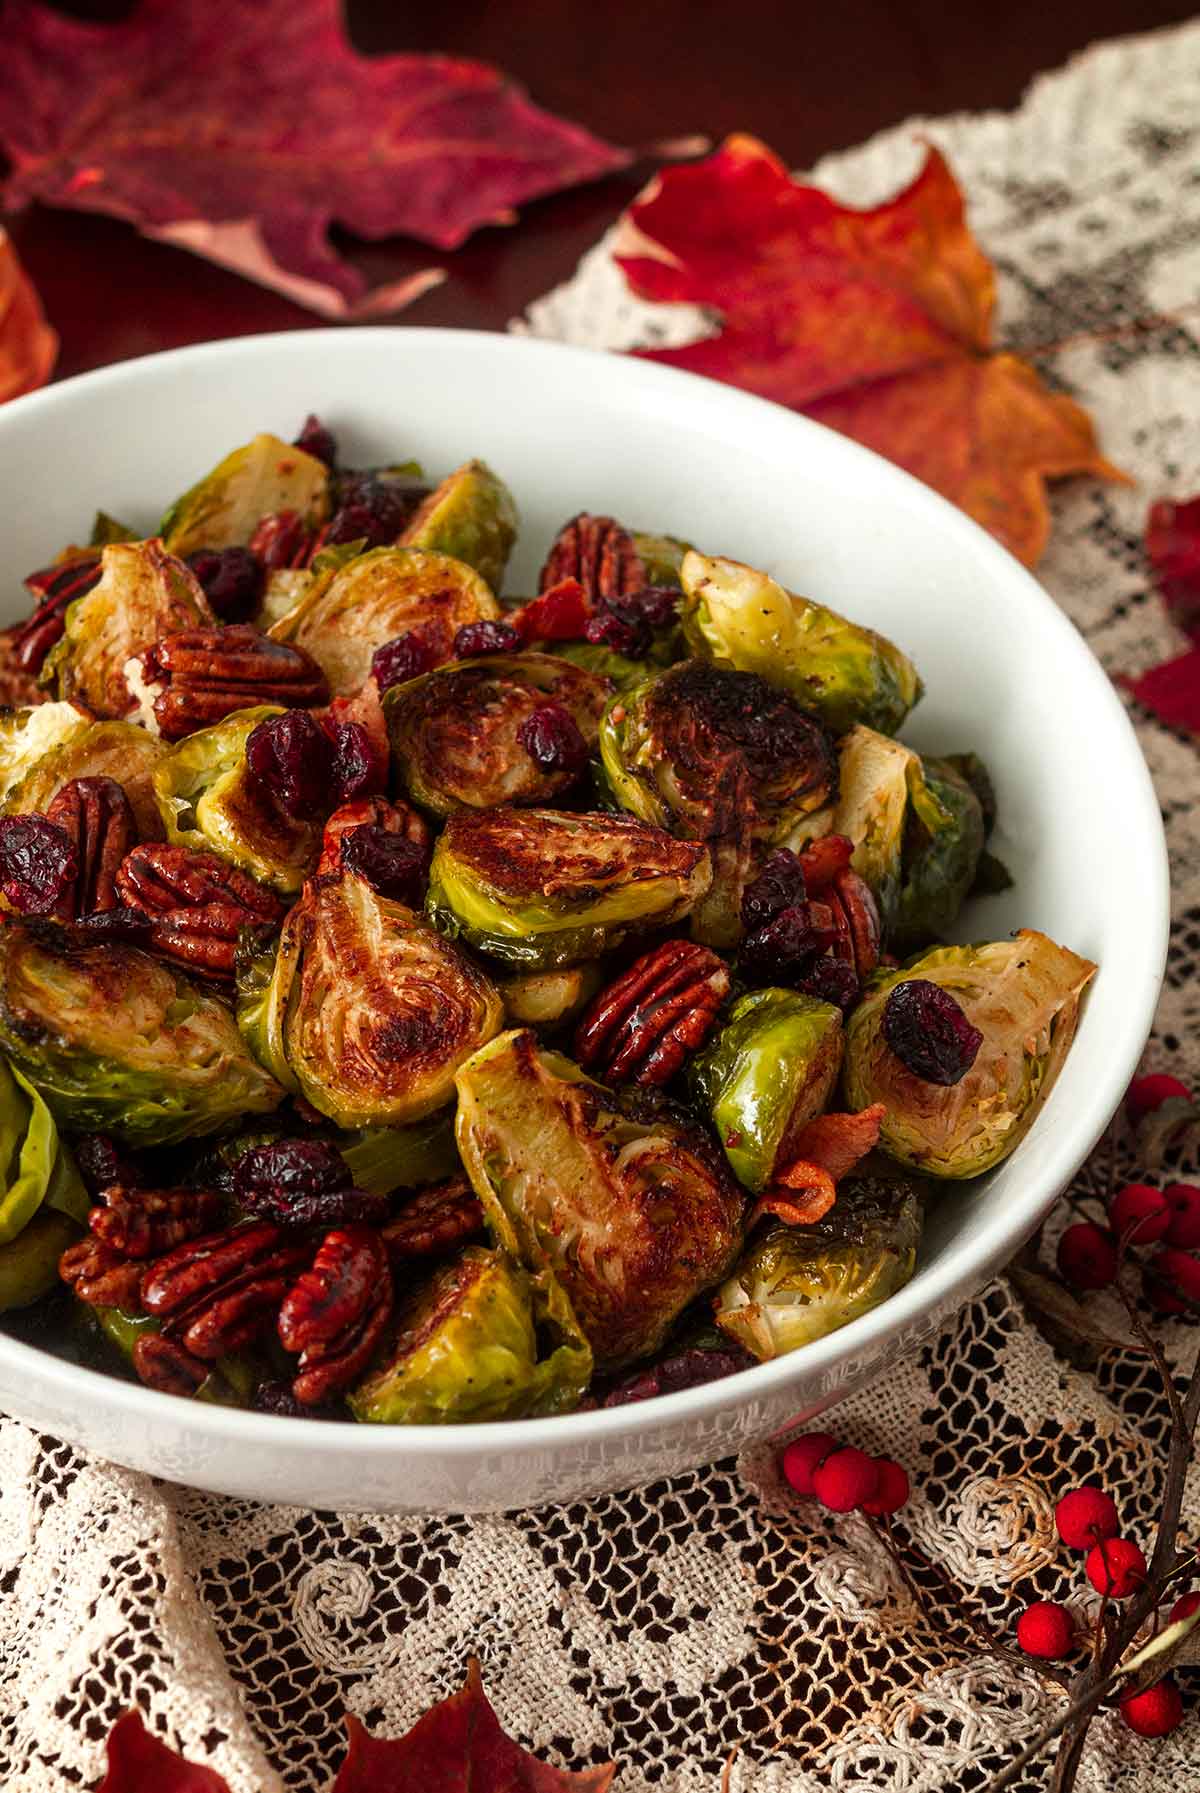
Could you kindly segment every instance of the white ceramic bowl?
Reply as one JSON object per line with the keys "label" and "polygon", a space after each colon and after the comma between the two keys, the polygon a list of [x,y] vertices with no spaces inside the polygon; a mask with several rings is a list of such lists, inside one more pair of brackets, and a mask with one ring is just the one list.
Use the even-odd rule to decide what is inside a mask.
{"label": "white ceramic bowl", "polygon": [[350,464],[414,456],[439,473],[476,454],[493,463],[515,490],[524,524],[509,589],[531,591],[545,547],[562,521],[584,507],[673,533],[770,569],[788,584],[885,631],[915,657],[928,691],[905,734],[918,748],[979,749],[996,775],[1002,824],[996,847],[1015,873],[1015,889],[971,908],[964,937],[997,936],[1032,924],[1100,963],[1069,1060],[1033,1130],[1006,1164],[986,1179],[940,1192],[915,1278],[886,1305],[795,1354],[708,1386],[631,1406],[563,1418],[439,1429],[334,1426],[192,1404],[80,1368],[0,1335],[0,1404],[11,1413],[122,1464],[222,1492],[339,1510],[495,1511],[629,1487],[718,1458],[877,1377],[976,1290],[1018,1247],[1086,1156],[1121,1097],[1148,1032],[1162,975],[1168,922],[1167,870],[1158,807],[1135,737],[1105,676],[1068,621],[1025,570],[961,513],[875,455],[792,413],[713,382],[627,358],[495,335],[406,328],[319,330],[215,343],[112,366],[0,409],[0,487],[10,615],[22,614],[18,576],[85,531],[96,506],[149,531],[166,502],[241,440],[266,427],[288,438],[313,408],[337,430]]}

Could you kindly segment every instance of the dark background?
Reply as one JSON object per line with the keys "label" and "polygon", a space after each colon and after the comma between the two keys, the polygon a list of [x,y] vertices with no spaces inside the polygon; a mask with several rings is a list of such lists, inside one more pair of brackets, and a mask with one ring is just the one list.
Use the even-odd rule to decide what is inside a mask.
{"label": "dark background", "polygon": [[[1195,7],[1161,0],[1005,0],[985,6],[977,0],[825,0],[455,0],[418,6],[391,0],[348,0],[347,17],[352,39],[361,50],[442,50],[494,61],[529,88],[536,100],[615,142],[638,147],[675,136],[749,129],[799,168],[915,113],[1013,107],[1034,74],[1057,66],[1096,39],[1185,20]],[[140,240],[128,226],[85,214],[37,209],[11,223],[12,233],[62,339],[61,375],[145,352],[211,337],[314,324],[313,314],[183,252]],[[405,321],[502,329],[532,299],[564,278],[644,181],[645,164],[633,173],[529,205],[515,229],[488,228],[450,256],[405,242],[350,247],[374,280],[437,264],[450,278],[403,313]],[[63,10],[94,18],[116,18],[131,9],[113,0],[80,0]],[[0,80],[3,74],[3,15],[0,11]],[[255,0],[211,0],[212,5],[253,4]]]}

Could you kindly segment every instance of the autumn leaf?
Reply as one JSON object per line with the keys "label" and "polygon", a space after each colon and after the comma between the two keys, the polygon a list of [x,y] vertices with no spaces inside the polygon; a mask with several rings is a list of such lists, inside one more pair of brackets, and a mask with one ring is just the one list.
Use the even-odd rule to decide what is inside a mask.
{"label": "autumn leaf", "polygon": [[[1146,528],[1146,548],[1167,613],[1195,643],[1200,643],[1200,497],[1179,503],[1162,500],[1151,505]],[[1200,644],[1132,678],[1120,675],[1117,682],[1127,689],[1139,704],[1169,726],[1200,734]]]}
{"label": "autumn leaf", "polygon": [[107,1772],[95,1793],[229,1793],[228,1783],[220,1774],[206,1767],[191,1764],[146,1730],[140,1714],[132,1709],[117,1721],[107,1738]]}
{"label": "autumn leaf", "polygon": [[517,204],[624,166],[628,155],[533,105],[523,91],[486,64],[443,55],[360,56],[345,38],[337,0],[256,0],[253,5],[215,5],[209,0],[143,0],[125,22],[103,26],[72,20],[32,0],[6,0],[0,93],[0,141],[14,164],[2,198],[12,208],[31,201],[113,214],[158,237],[222,263],[328,316],[360,316],[394,310],[443,276],[433,269],[373,291],[328,240],[334,221],[367,240],[401,233],[442,249],[454,248],[484,223],[511,222]]}
{"label": "autumn leaf", "polygon": [[36,290],[23,268],[7,233],[0,229],[0,404],[45,384],[51,372],[58,352],[58,337],[45,320]]}
{"label": "autumn leaf", "polygon": [[1101,455],[1089,415],[1069,397],[1049,391],[1029,365],[992,347],[995,275],[967,226],[962,194],[943,156],[931,147],[918,177],[890,202],[858,211],[793,178],[775,155],[755,139],[736,134],[704,161],[660,173],[628,211],[618,238],[617,259],[637,295],[652,301],[700,304],[715,313],[716,333],[682,347],[638,350],[637,354],[721,379],[804,412],[888,456],[962,507],[1029,565],[1044,549],[1050,523],[1044,480],[1074,473],[1123,478]]}
{"label": "autumn leaf", "polygon": [[579,1773],[561,1770],[539,1760],[505,1734],[483,1690],[478,1661],[470,1659],[465,1687],[432,1707],[401,1739],[373,1739],[357,1719],[347,1715],[350,1749],[336,1779],[331,1793],[605,1793],[615,1772],[612,1764]]}

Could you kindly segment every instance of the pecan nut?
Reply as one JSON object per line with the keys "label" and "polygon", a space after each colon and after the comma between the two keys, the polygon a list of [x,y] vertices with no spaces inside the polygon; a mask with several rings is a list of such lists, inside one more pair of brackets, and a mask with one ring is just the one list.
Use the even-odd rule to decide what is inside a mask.
{"label": "pecan nut", "polygon": [[596,1071],[609,1081],[654,1085],[666,1083],[678,1071],[686,1055],[702,1044],[730,990],[730,974],[724,962],[711,949],[690,941],[669,940],[644,955],[595,998],[579,1022],[575,1039],[576,1055],[585,1069]]}
{"label": "pecan nut", "polygon": [[282,1303],[278,1321],[279,1338],[285,1349],[299,1354],[299,1366],[291,1391],[306,1406],[318,1405],[356,1379],[371,1358],[390,1317],[394,1300],[387,1252],[378,1234],[362,1226],[350,1226],[327,1233],[309,1269],[298,1279]]}
{"label": "pecan nut", "polygon": [[152,1264],[142,1283],[142,1302],[146,1311],[162,1319],[164,1334],[180,1341],[196,1358],[209,1362],[246,1345],[269,1328],[300,1267],[311,1259],[311,1246],[264,1221],[232,1227],[182,1244]]}
{"label": "pecan nut", "polygon": [[458,1176],[420,1191],[409,1200],[398,1215],[382,1228],[381,1237],[393,1264],[445,1253],[482,1233],[484,1225],[483,1207],[465,1177]]}
{"label": "pecan nut", "polygon": [[321,853],[317,868],[317,877],[342,870],[341,849],[342,839],[350,830],[365,826],[378,828],[389,834],[396,834],[428,854],[431,838],[429,826],[416,810],[402,800],[390,801],[380,796],[371,796],[341,805],[328,819],[323,832]]}
{"label": "pecan nut", "polygon": [[220,1222],[224,1208],[224,1198],[214,1190],[183,1188],[153,1190],[116,1185],[101,1190],[98,1205],[92,1208],[87,1219],[92,1236],[127,1258],[144,1259],[161,1255],[186,1241],[202,1236]]}
{"label": "pecan nut", "polygon": [[39,674],[50,650],[61,637],[65,627],[65,612],[70,603],[93,587],[101,577],[101,548],[67,551],[69,557],[28,575],[23,583],[38,601],[30,617],[12,632],[16,661],[22,670],[33,675]]}
{"label": "pecan nut", "polygon": [[238,936],[244,928],[277,928],[287,910],[278,897],[214,854],[174,845],[141,845],[128,854],[117,873],[116,886],[121,902],[151,918],[149,944],[164,956],[196,972],[216,977],[232,977]]}
{"label": "pecan nut", "polygon": [[318,665],[304,650],[266,637],[246,623],[223,626],[190,628],[162,638],[142,656],[142,680],[154,691],[153,714],[162,738],[173,741],[213,724],[240,709],[269,704],[300,708],[329,702],[328,681]]}
{"label": "pecan nut", "polygon": [[132,1353],[132,1365],[139,1378],[145,1385],[162,1392],[188,1397],[196,1394],[209,1375],[209,1366],[195,1356],[176,1340],[156,1333],[145,1333],[135,1341]]}
{"label": "pecan nut", "polygon": [[90,1306],[115,1307],[130,1314],[142,1311],[141,1288],[146,1271],[145,1263],[130,1259],[125,1253],[93,1236],[85,1236],[66,1249],[59,1261],[59,1277],[72,1289],[79,1300]]}
{"label": "pecan nut", "polygon": [[640,591],[647,583],[646,572],[631,534],[614,518],[581,513],[563,527],[551,547],[539,578],[539,591],[544,591],[566,579],[575,579],[592,600],[610,601]]}
{"label": "pecan nut", "polygon": [[60,788],[46,810],[47,819],[63,829],[74,848],[77,871],[60,898],[55,913],[61,921],[73,921],[118,908],[116,877],[120,865],[137,840],[137,829],[130,802],[122,786],[110,776],[73,779]]}
{"label": "pecan nut", "polygon": [[868,884],[851,866],[853,844],[846,836],[829,835],[807,844],[799,858],[808,892],[820,898],[829,915],[829,924],[837,935],[832,946],[833,955],[853,967],[861,982],[878,966],[882,940],[882,926],[877,902]]}

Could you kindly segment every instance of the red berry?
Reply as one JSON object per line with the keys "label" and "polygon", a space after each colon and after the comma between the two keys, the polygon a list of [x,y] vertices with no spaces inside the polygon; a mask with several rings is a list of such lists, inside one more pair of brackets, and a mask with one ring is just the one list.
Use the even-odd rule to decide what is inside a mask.
{"label": "red berry", "polygon": [[1145,1282],[1147,1296],[1159,1311],[1170,1314],[1187,1312],[1190,1303],[1200,1302],[1200,1260],[1185,1251],[1172,1246],[1164,1246],[1154,1253]]}
{"label": "red berry", "polygon": [[1127,1598],[1144,1583],[1147,1568],[1146,1560],[1140,1548],[1130,1540],[1119,1537],[1113,1537],[1096,1544],[1086,1558],[1085,1571],[1095,1590],[1117,1600]]}
{"label": "red berry", "polygon": [[1111,1236],[1092,1222],[1080,1222],[1066,1229],[1060,1238],[1057,1250],[1057,1261],[1060,1274],[1069,1285],[1079,1290],[1095,1290],[1108,1286],[1116,1277],[1118,1265],[1117,1252]]}
{"label": "red berry", "polygon": [[1191,1100],[1191,1091],[1178,1079],[1165,1073],[1153,1073],[1134,1079],[1129,1086],[1126,1096],[1126,1110],[1130,1120],[1136,1125],[1145,1115],[1158,1109],[1166,1100],[1175,1098]]}
{"label": "red berry", "polygon": [[819,1464],[828,1456],[839,1448],[839,1442],[831,1433],[819,1432],[802,1436],[791,1441],[782,1453],[781,1466],[785,1478],[794,1491],[805,1496],[813,1496],[813,1474]]}
{"label": "red berry", "polygon": [[1032,1604],[1024,1610],[1017,1622],[1016,1633],[1019,1646],[1028,1655],[1047,1660],[1061,1659],[1071,1653],[1074,1642],[1074,1629],[1070,1615],[1065,1607],[1052,1601],[1041,1601]]}
{"label": "red berry", "polygon": [[830,1511],[844,1513],[856,1509],[875,1494],[879,1480],[879,1470],[875,1460],[854,1447],[843,1447],[832,1452],[816,1469],[813,1476],[813,1490],[820,1504]]}
{"label": "red berry", "polygon": [[1170,1218],[1165,1237],[1170,1245],[1182,1248],[1192,1248],[1200,1245],[1200,1186],[1180,1183],[1168,1185],[1163,1194],[1170,1211]]}
{"label": "red berry", "polygon": [[1174,1624],[1190,1617],[1200,1609],[1200,1592],[1194,1591],[1183,1594],[1175,1603],[1169,1615],[1168,1624]]}
{"label": "red berry", "polygon": [[1114,1231],[1123,1238],[1127,1233],[1132,1243],[1148,1244],[1158,1240],[1166,1234],[1171,1220],[1171,1210],[1164,1194],[1151,1186],[1134,1182],[1122,1188],[1113,1198],[1109,1211],[1109,1219]]}
{"label": "red berry", "polygon": [[1098,1541],[1115,1536],[1120,1528],[1116,1505],[1104,1490],[1094,1485],[1084,1485],[1070,1492],[1059,1500],[1055,1509],[1055,1522],[1061,1539],[1072,1549],[1088,1549]]}
{"label": "red berry", "polygon": [[1142,1738],[1158,1738],[1168,1735],[1177,1728],[1182,1716],[1182,1700],[1177,1686],[1172,1678],[1166,1677],[1141,1692],[1126,1694],[1118,1701],[1121,1715],[1128,1727]]}
{"label": "red berry", "polygon": [[898,1462],[885,1456],[877,1456],[874,1460],[878,1473],[878,1482],[874,1493],[859,1504],[863,1512],[873,1517],[890,1516],[906,1504],[910,1493],[909,1479],[905,1470]]}

